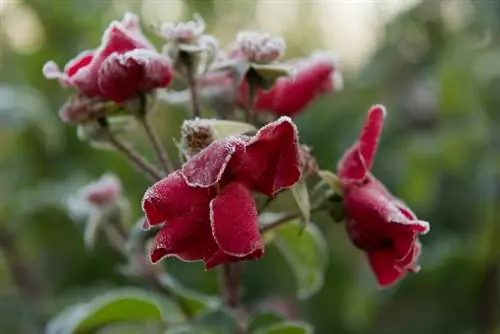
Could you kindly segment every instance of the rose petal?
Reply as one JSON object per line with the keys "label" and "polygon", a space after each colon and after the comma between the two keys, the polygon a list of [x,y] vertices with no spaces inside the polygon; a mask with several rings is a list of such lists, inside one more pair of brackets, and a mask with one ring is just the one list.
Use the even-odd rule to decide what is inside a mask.
{"label": "rose petal", "polygon": [[72,77],[73,84],[89,95],[95,95],[100,96],[101,93],[98,84],[98,73],[101,66],[108,56],[109,57],[112,53],[122,54],[135,49],[149,49],[151,46],[145,43],[145,38],[138,38],[132,33],[126,30],[126,28],[119,22],[113,21],[105,32],[102,38],[101,45],[95,52],[91,62],[86,66],[79,69]]}
{"label": "rose petal", "polygon": [[170,61],[166,58],[153,51],[145,49],[136,49],[123,54],[115,53],[111,54],[102,64],[98,73],[98,82],[100,90],[105,97],[119,103],[129,99],[142,92],[148,92],[154,89],[167,86],[172,81],[172,73]]}
{"label": "rose petal", "polygon": [[414,272],[418,272],[420,269],[420,265],[419,267],[418,262],[421,252],[421,243],[417,240],[416,239],[411,250],[412,251],[407,254],[407,256],[397,262],[396,266],[402,270],[408,270]]}
{"label": "rose petal", "polygon": [[376,277],[378,284],[382,287],[386,287],[394,284],[398,280],[405,276],[405,271],[398,270],[395,266],[395,261],[393,256],[390,252],[382,251],[374,251],[367,254],[370,265]]}
{"label": "rose petal", "polygon": [[362,130],[359,141],[360,148],[360,152],[364,159],[367,169],[370,170],[373,164],[374,159],[377,149],[382,130],[384,119],[387,113],[385,108],[380,105],[376,105],[371,107],[369,111]]}
{"label": "rose petal", "polygon": [[235,138],[229,138],[231,139],[218,140],[214,141],[207,147],[186,162],[182,168],[182,173],[188,185],[192,187],[198,187],[207,188],[219,182],[230,160],[238,148],[243,149],[244,142],[242,140]]}
{"label": "rose petal", "polygon": [[243,257],[263,248],[263,242],[259,230],[257,220],[257,211],[255,202],[250,191],[244,184],[237,182],[233,182],[224,187],[221,192],[210,204],[210,218],[213,235],[217,243],[223,252],[229,255],[239,257]]}
{"label": "rose petal", "polygon": [[262,258],[264,254],[264,248],[258,249],[253,252],[243,257],[238,257],[229,255],[220,250],[216,252],[210,257],[205,259],[204,266],[205,270],[211,269],[221,264],[225,264],[234,262],[247,261],[251,261],[258,260]]}
{"label": "rose petal", "polygon": [[140,41],[147,49],[155,50],[154,45],[143,35],[139,21],[139,17],[137,15],[130,12],[126,12],[123,17],[121,21],[121,25],[136,39]]}
{"label": "rose petal", "polygon": [[187,185],[179,171],[172,173],[162,180],[157,182],[147,190],[142,199],[142,207],[151,226],[157,225],[169,220],[176,219],[182,217],[208,217],[209,197],[209,193],[208,189],[193,188]]}
{"label": "rose petal", "polygon": [[267,195],[272,196],[280,190],[291,186],[297,182],[301,177],[300,164],[300,155],[298,143],[298,133],[295,125],[290,118],[284,116],[278,120],[267,125],[261,128],[258,132],[251,140],[247,142],[245,151],[237,151],[229,164],[230,173],[239,180],[247,184],[251,189]]}
{"label": "rose petal", "polygon": [[218,248],[212,236],[207,215],[205,219],[201,218],[198,220],[192,217],[184,217],[170,221],[162,227],[156,236],[151,250],[150,257],[152,263],[155,263],[166,257],[175,257],[185,261],[197,261],[212,257],[214,253]]}
{"label": "rose petal", "polygon": [[73,59],[68,62],[65,66],[64,71],[70,77],[71,77],[75,74],[82,68],[83,68],[91,63],[93,58],[94,52],[94,50],[86,50],[84,51],[83,51]]}
{"label": "rose petal", "polygon": [[348,185],[350,183],[363,180],[368,173],[368,169],[364,160],[360,153],[359,144],[356,143],[350,148],[346,151],[338,163],[337,167],[338,171],[338,176],[344,185]]}
{"label": "rose petal", "polygon": [[[345,189],[344,194],[344,205],[349,216],[359,222],[370,222],[371,225],[381,225],[385,223],[397,223],[407,225],[411,229],[413,229],[413,221],[409,221],[408,219],[393,202],[391,197],[387,197],[386,194],[380,191],[377,186],[372,183],[368,183],[363,185],[353,185]],[[415,222],[415,224],[421,225],[420,224]]]}
{"label": "rose petal", "polygon": [[[309,59],[298,63],[296,67],[297,73],[292,77],[283,77],[278,79],[271,89],[267,91],[261,90],[258,91],[254,101],[254,108],[259,111],[269,111],[280,116],[292,116],[302,111],[316,98],[319,93],[325,93],[325,84],[329,83],[330,77],[334,70],[334,63],[325,59]],[[241,87],[240,102],[246,101],[246,97],[248,93],[248,86],[245,82]]]}

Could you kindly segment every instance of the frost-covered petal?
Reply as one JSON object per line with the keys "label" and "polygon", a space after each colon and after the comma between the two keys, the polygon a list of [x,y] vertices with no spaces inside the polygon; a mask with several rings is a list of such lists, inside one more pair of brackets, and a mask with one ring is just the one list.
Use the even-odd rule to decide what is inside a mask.
{"label": "frost-covered petal", "polygon": [[370,170],[373,164],[374,159],[377,149],[383,126],[384,119],[386,115],[386,110],[383,106],[379,105],[375,105],[368,110],[368,115],[365,121],[359,140],[360,153],[364,159],[367,169]]}
{"label": "frost-covered petal", "polygon": [[212,256],[218,249],[212,236],[207,214],[206,219],[186,216],[176,219],[170,221],[161,228],[156,236],[150,252],[150,256],[151,262],[155,263],[166,257],[175,257],[185,261],[198,261]]}
{"label": "frost-covered petal", "polygon": [[187,161],[182,168],[182,173],[187,183],[188,184],[193,187],[209,187],[220,181],[224,173],[229,162],[237,150],[243,149],[244,143],[243,141],[237,138],[230,138],[228,139],[222,139],[214,141],[207,147]]}
{"label": "frost-covered petal", "polygon": [[396,266],[402,270],[406,270],[414,272],[418,272],[420,269],[420,265],[419,267],[418,262],[421,252],[421,243],[416,239],[411,250],[403,259],[397,261]]}
{"label": "frost-covered petal", "polygon": [[42,70],[44,76],[48,79],[57,79],[64,86],[72,86],[71,77],[81,69],[88,65],[92,61],[94,52],[91,50],[85,50],[78,55],[67,63],[63,71],[61,71],[57,64],[52,61],[47,62],[44,66]]}
{"label": "frost-covered petal", "polygon": [[[254,108],[258,111],[271,112],[277,115],[293,116],[304,110],[317,96],[328,92],[331,87],[331,76],[335,68],[333,63],[322,60],[318,61],[314,60],[306,60],[294,66],[295,74],[291,77],[281,77],[276,82],[269,90],[258,90],[254,102]],[[246,101],[248,92],[248,84],[245,82],[241,87],[239,101],[241,105]]]}
{"label": "frost-covered petal", "polygon": [[189,186],[182,177],[180,171],[172,173],[162,180],[157,182],[147,190],[142,199],[142,208],[145,213],[150,226],[157,225],[175,219],[182,217],[206,217],[208,220],[209,193],[208,189],[194,188]]}
{"label": "frost-covered petal", "polygon": [[249,189],[243,183],[233,182],[225,186],[210,204],[210,217],[213,235],[221,250],[228,255],[239,257],[243,257],[263,248],[263,243],[258,226],[256,204]]}
{"label": "frost-covered petal", "polygon": [[136,49],[122,54],[116,53],[111,54],[102,64],[98,73],[98,82],[102,95],[116,102],[122,102],[133,97],[139,93],[148,92],[156,88],[168,86],[172,79],[172,71],[170,61],[156,52],[145,49]]}
{"label": "frost-covered petal", "polygon": [[344,185],[348,186],[350,182],[358,181],[362,181],[368,173],[368,169],[364,160],[360,152],[359,145],[360,144],[356,143],[344,153],[337,166],[338,172],[338,176]]}
{"label": "frost-covered petal", "polygon": [[260,248],[249,254],[243,257],[239,257],[233,256],[227,254],[221,250],[217,251],[213,255],[209,257],[204,260],[204,268],[207,270],[211,269],[221,264],[225,264],[234,262],[247,261],[251,261],[258,260],[262,258],[264,254],[264,249]]}
{"label": "frost-covered petal", "polygon": [[388,198],[385,194],[381,192],[371,183],[363,185],[354,185],[344,190],[344,205],[349,216],[353,219],[359,222],[366,222],[376,226],[381,226],[385,223],[393,223],[406,224],[409,222],[407,218],[392,201],[392,198]]}
{"label": "frost-covered petal", "polygon": [[99,70],[104,61],[113,53],[122,54],[135,49],[150,49],[150,45],[145,42],[145,38],[137,38],[134,33],[129,32],[120,22],[113,21],[103,35],[100,47],[95,51],[92,59],[89,64],[76,72],[72,77],[72,81],[73,85],[90,95],[102,95],[98,86],[98,80]]}
{"label": "frost-covered petal", "polygon": [[251,189],[262,193],[271,196],[282,189],[289,187],[296,183],[301,178],[300,163],[300,155],[298,143],[298,134],[296,126],[289,117],[284,116],[278,120],[268,124],[260,129],[257,134],[247,142],[245,151],[238,150],[234,155],[229,165],[230,173],[237,179],[247,184]]}
{"label": "frost-covered petal", "polygon": [[405,271],[399,270],[395,267],[394,263],[395,261],[392,253],[383,250],[379,251],[368,252],[367,256],[368,256],[369,263],[376,277],[378,284],[382,287],[386,287],[391,285],[401,278],[405,275]]}
{"label": "frost-covered petal", "polygon": [[355,181],[362,181],[370,170],[372,166],[377,149],[383,125],[384,119],[386,115],[386,111],[384,107],[380,105],[374,105],[369,111],[362,130],[359,140],[344,153],[337,166],[339,178],[346,184]]}

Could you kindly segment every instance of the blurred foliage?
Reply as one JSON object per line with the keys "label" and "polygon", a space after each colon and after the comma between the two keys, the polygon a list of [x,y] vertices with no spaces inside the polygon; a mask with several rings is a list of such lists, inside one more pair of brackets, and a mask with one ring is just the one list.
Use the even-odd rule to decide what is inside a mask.
{"label": "blurred foliage", "polygon": [[[384,103],[390,112],[373,172],[398,196],[403,198],[423,220],[431,221],[431,233],[423,239],[422,272],[408,277],[394,288],[378,290],[362,255],[348,242],[343,226],[316,214],[312,218],[324,232],[330,249],[325,285],[320,292],[307,301],[297,302],[293,274],[276,248],[270,247],[264,260],[248,264],[245,276],[245,299],[250,305],[277,304],[301,313],[320,333],[445,334],[500,333],[500,243],[494,241],[500,238],[500,39],[500,1],[447,1],[429,0],[395,17],[385,28],[385,34],[369,61],[358,73],[346,73],[345,91],[318,101],[297,119],[302,142],[312,146],[322,169],[334,170],[336,161],[355,138],[368,107],[376,103]],[[97,45],[102,31],[110,19],[119,18],[126,9],[136,11],[141,7],[138,1],[26,0],[7,4],[0,14],[0,186],[0,228],[9,232],[18,250],[36,273],[34,290],[17,292],[9,273],[10,254],[3,245],[0,270],[0,327],[3,333],[30,333],[44,321],[34,318],[33,309],[38,299],[50,300],[44,316],[52,316],[71,303],[87,301],[108,288],[137,284],[119,275],[120,256],[103,242],[99,242],[93,252],[85,251],[81,226],[73,223],[63,208],[64,199],[81,184],[111,170],[122,178],[134,215],[139,217],[141,196],[149,184],[114,152],[96,150],[78,141],[75,129],[57,121],[57,111],[70,93],[43,78],[41,69],[46,60],[52,59],[62,65],[81,50]],[[166,260],[165,267],[186,285],[210,294],[217,293],[216,272],[204,272],[200,263],[187,265],[175,260]],[[171,109],[156,113],[155,123],[165,134],[164,139],[171,153],[176,149],[171,137],[177,138],[184,110]],[[189,8],[205,15],[208,25],[220,18],[222,8],[232,9],[241,2],[215,1],[186,1]],[[35,39],[24,46],[13,43],[7,33],[6,24],[18,24],[20,29],[25,29],[27,19]],[[468,14],[458,27],[445,17],[447,6],[458,6]],[[292,39],[289,57],[301,56],[311,51]],[[300,23],[300,30],[315,29]],[[314,48],[314,39],[305,44]],[[234,32],[244,27],[233,25]],[[271,294],[274,301],[263,300]],[[251,1],[240,5],[251,7]]]}

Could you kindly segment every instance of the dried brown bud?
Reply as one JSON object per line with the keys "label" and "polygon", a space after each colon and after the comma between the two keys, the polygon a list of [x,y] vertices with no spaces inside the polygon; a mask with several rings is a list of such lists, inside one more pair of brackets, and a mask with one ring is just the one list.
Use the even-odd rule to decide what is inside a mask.
{"label": "dried brown bud", "polygon": [[61,120],[65,123],[74,124],[80,124],[85,122],[91,119],[94,119],[103,116],[106,112],[107,107],[106,103],[101,100],[97,98],[90,98],[82,94],[79,94],[72,97],[60,108],[59,112],[59,116]]}
{"label": "dried brown bud", "polygon": [[300,156],[300,164],[302,176],[304,179],[313,174],[317,172],[319,168],[315,157],[311,154],[312,149],[309,146],[305,145],[301,145],[299,146]]}
{"label": "dried brown bud", "polygon": [[185,155],[189,157],[194,155],[198,153],[209,145],[214,141],[216,137],[213,128],[208,121],[201,119],[197,118],[193,120],[186,120],[183,124],[181,130],[181,149]]}

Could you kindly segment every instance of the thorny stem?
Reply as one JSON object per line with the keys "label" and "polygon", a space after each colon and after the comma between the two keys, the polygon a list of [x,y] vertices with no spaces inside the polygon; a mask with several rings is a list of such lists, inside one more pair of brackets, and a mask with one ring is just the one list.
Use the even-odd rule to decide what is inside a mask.
{"label": "thorny stem", "polygon": [[173,165],[166,151],[153,128],[147,118],[147,105],[146,96],[142,94],[139,95],[140,103],[140,109],[138,119],[145,131],[147,136],[151,143],[154,151],[162,169],[165,174],[168,174],[174,170]]}
{"label": "thorny stem", "polygon": [[109,132],[109,142],[119,151],[128,158],[128,159],[133,165],[137,169],[156,181],[163,178],[163,174],[152,165],[148,162],[132,148],[128,145],[122,142],[116,138],[113,134]]}
{"label": "thorny stem", "polygon": [[[260,233],[264,233],[279,227],[284,224],[290,221],[291,220],[301,217],[301,213],[291,213],[279,218],[275,221],[271,223],[268,224],[260,229]],[[310,211],[311,213],[320,211],[326,208],[322,205],[319,205],[321,206],[313,207]]]}
{"label": "thorny stem", "polygon": [[245,334],[246,332],[243,318],[245,314],[244,309],[240,308],[241,278],[243,271],[243,264],[240,262],[231,263],[225,264],[222,269],[221,282],[221,297],[229,308],[235,313],[236,317],[237,334]]}
{"label": "thorny stem", "polygon": [[[3,254],[13,282],[22,298],[27,302],[37,304],[41,302],[45,295],[45,292],[41,283],[37,280],[36,275],[31,269],[14,243],[14,238],[6,228],[4,222],[0,222],[0,250]],[[44,332],[44,327],[43,320],[36,318],[34,321],[36,327],[40,330],[40,334]]]}

